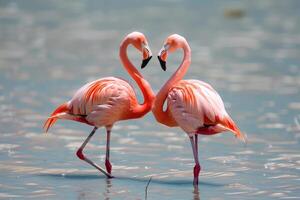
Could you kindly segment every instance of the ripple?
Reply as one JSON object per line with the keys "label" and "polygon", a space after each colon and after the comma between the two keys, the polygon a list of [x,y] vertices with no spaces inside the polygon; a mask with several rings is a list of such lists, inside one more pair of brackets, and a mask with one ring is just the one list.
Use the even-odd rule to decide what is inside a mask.
{"label": "ripple", "polygon": [[284,160],[289,161],[296,159],[298,160],[300,158],[300,154],[279,154],[279,157],[267,159],[270,161],[280,161]]}
{"label": "ripple", "polygon": [[120,138],[118,141],[119,144],[121,144],[134,145],[141,144],[135,140],[136,139],[130,138]]}
{"label": "ripple", "polygon": [[203,177],[209,178],[213,178],[228,177],[232,177],[236,175],[236,173],[232,172],[210,172],[206,173],[203,173]]}
{"label": "ripple", "polygon": [[227,195],[238,195],[245,194],[249,193],[245,191],[243,192],[236,192],[224,193]]}
{"label": "ripple", "polygon": [[178,145],[167,145],[167,149],[170,150],[179,150],[183,149],[183,147]]}
{"label": "ripple", "polygon": [[1,151],[5,150],[3,151],[10,150],[20,147],[18,146],[20,145],[12,144],[0,144],[0,151]]}
{"label": "ripple", "polygon": [[218,156],[214,157],[211,157],[207,159],[209,160],[213,160],[218,162],[221,163],[235,162],[240,161],[234,156]]}
{"label": "ripple", "polygon": [[282,179],[282,178],[286,179],[295,178],[299,178],[299,176],[287,174],[284,174],[282,175],[270,177],[267,178],[272,179]]}
{"label": "ripple", "polygon": [[286,125],[281,123],[264,123],[266,124],[262,124],[258,126],[259,128],[272,129],[285,129],[286,127]]}
{"label": "ripple", "polygon": [[238,152],[234,152],[234,154],[239,155],[251,155],[256,154],[256,152],[252,150],[246,150],[244,151]]}
{"label": "ripple", "polygon": [[288,108],[294,110],[300,110],[300,102],[292,102],[288,104]]}
{"label": "ripple", "polygon": [[238,183],[232,183],[234,184],[230,184],[228,187],[235,189],[245,190],[249,191],[258,190],[256,188],[250,187],[246,185]]}
{"label": "ripple", "polygon": [[[71,142],[66,145],[64,146],[67,148],[72,151],[73,151],[79,148],[82,144],[82,142]],[[89,142],[87,149],[92,150],[96,150],[105,149],[105,146],[103,145],[97,145],[90,143]]]}
{"label": "ripple", "polygon": [[276,170],[282,168],[294,169],[296,166],[296,164],[292,163],[280,163],[271,162],[264,164],[265,169]]}
{"label": "ripple", "polygon": [[0,193],[0,198],[19,198],[23,196],[11,194],[5,193]]}

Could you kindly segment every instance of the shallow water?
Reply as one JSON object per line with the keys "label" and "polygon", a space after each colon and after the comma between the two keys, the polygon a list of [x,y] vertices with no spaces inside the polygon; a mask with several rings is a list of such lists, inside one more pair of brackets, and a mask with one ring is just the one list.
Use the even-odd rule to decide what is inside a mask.
{"label": "shallow water", "polygon": [[[65,2],[54,0],[45,2],[29,0],[25,1],[0,1],[0,188],[0,199],[144,199],[147,182],[152,177],[148,190],[148,199],[300,199],[300,156],[299,152],[300,128],[300,59],[299,1],[228,1],[224,2],[204,1],[156,1],[151,3],[134,1],[119,2],[94,0]],[[119,76],[130,79],[121,66],[118,56],[119,43],[126,34],[134,30],[139,30],[147,36],[154,55],[159,51],[165,38],[175,32],[184,35],[190,43],[192,50],[192,65],[185,78],[203,80],[213,85],[223,98],[228,111],[249,138],[246,146],[227,133],[200,137],[199,152],[202,167],[199,190],[195,190],[192,185],[192,174],[193,160],[188,137],[178,128],[169,128],[156,124],[151,113],[142,119],[119,123],[113,128],[111,151],[114,179],[108,180],[88,165],[77,158],[75,152],[92,128],[69,121],[60,121],[51,129],[49,134],[43,134],[42,127],[43,122],[55,107],[70,98],[75,90],[88,81],[107,76]],[[170,56],[168,71],[164,73],[160,70],[157,60],[152,59],[143,73],[156,92],[175,69],[182,57],[181,51]],[[104,164],[105,144],[104,129],[99,129],[85,152],[99,164]],[[139,64],[141,57],[131,48],[130,55],[135,64]],[[241,15],[231,14],[231,9],[241,11]]]}

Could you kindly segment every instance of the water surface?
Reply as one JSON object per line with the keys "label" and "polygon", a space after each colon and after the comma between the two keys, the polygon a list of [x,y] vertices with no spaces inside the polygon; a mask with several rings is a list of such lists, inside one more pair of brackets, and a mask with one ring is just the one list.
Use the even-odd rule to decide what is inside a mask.
{"label": "water surface", "polygon": [[[300,199],[300,143],[300,65],[300,52],[299,1],[225,1],[155,1],[151,2],[127,1],[98,1],[94,0],[66,2],[57,0],[41,1],[34,0],[22,1],[0,1],[0,181],[0,199],[144,199],[147,182],[152,177],[148,190],[148,199]],[[108,180],[88,165],[77,158],[74,154],[92,128],[86,125],[68,121],[60,121],[47,134],[43,134],[42,124],[52,110],[61,103],[67,101],[78,88],[88,81],[107,76],[117,76],[131,80],[121,67],[117,50],[124,35],[138,29],[148,37],[151,48],[155,56],[168,34],[179,33],[186,37],[192,49],[192,64],[185,78],[203,80],[213,85],[223,98],[228,111],[248,137],[248,144],[244,145],[228,133],[212,136],[201,136],[199,146],[200,161],[202,167],[199,190],[195,190],[192,185],[193,158],[188,138],[180,129],[165,127],[156,123],[151,113],[142,119],[117,123],[113,130],[111,151],[114,179]],[[182,56],[180,51],[170,56],[167,72],[162,72],[156,59],[152,59],[143,73],[157,92],[179,63]],[[105,151],[105,130],[99,129],[87,148],[86,154],[103,166]],[[135,64],[139,64],[141,57],[132,47],[128,53]],[[230,15],[231,9],[241,11],[242,15]]]}

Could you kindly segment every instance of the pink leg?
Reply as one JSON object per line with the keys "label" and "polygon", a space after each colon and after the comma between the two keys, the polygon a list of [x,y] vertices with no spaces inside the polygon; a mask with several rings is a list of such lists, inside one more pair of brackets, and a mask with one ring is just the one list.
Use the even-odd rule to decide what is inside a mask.
{"label": "pink leg", "polygon": [[113,178],[113,176],[108,173],[103,169],[95,163],[88,158],[84,156],[83,151],[86,145],[94,134],[96,132],[97,128],[98,127],[95,127],[87,138],[83,143],[79,149],[78,150],[76,154],[80,159],[85,161],[96,168],[97,169],[104,174],[109,178]]}
{"label": "pink leg", "polygon": [[111,131],[111,127],[106,127],[107,131],[107,136],[106,151],[106,158],[105,163],[106,169],[109,174],[111,174],[112,168],[112,166],[110,162],[110,139]]}
{"label": "pink leg", "polygon": [[193,152],[195,163],[194,169],[193,171],[194,175],[194,179],[193,183],[194,185],[198,185],[198,179],[201,168],[199,163],[198,156],[198,138],[197,134],[191,137],[190,138],[191,145],[193,150]]}

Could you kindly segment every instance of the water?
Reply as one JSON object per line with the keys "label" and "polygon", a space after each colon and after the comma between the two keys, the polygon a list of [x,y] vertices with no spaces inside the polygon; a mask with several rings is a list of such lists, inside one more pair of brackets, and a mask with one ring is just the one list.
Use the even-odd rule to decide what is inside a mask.
{"label": "water", "polygon": [[[300,199],[300,156],[299,152],[300,124],[300,65],[300,50],[299,1],[223,1],[156,1],[152,2],[128,1],[98,1],[94,0],[66,2],[57,0],[45,1],[8,1],[0,1],[0,186],[0,199],[144,199],[147,182],[152,177],[148,190],[148,199]],[[155,123],[151,113],[142,119],[117,123],[112,134],[111,155],[115,179],[108,180],[75,156],[75,152],[91,130],[89,126],[68,121],[60,121],[51,129],[49,134],[42,134],[42,123],[56,106],[69,99],[78,88],[89,80],[112,75],[130,79],[121,66],[118,56],[118,48],[123,36],[134,30],[139,30],[148,37],[151,49],[156,54],[169,34],[176,32],[185,36],[192,47],[192,65],[186,77],[204,80],[213,85],[223,98],[228,111],[247,135],[249,140],[246,146],[227,133],[214,136],[200,136],[199,152],[202,169],[198,191],[192,187],[192,172],[193,162],[191,148],[187,137],[179,128],[168,128]],[[168,71],[163,73],[154,58],[143,72],[156,92],[175,69],[183,55],[180,51],[169,58]],[[93,160],[104,166],[105,138],[104,129],[99,129],[85,151]],[[130,58],[138,65],[142,57],[130,48]],[[231,14],[232,10],[241,14]]]}

